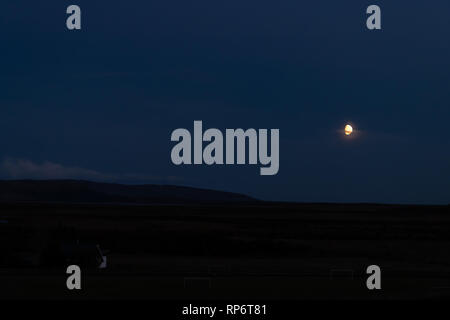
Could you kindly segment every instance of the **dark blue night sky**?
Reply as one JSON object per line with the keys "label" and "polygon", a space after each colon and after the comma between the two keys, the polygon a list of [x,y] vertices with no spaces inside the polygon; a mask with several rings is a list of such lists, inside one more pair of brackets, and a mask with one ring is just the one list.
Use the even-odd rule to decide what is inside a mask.
{"label": "dark blue night sky", "polygon": [[[241,192],[263,199],[328,202],[450,203],[450,4],[449,0],[421,1],[335,1],[187,0],[71,1],[31,1],[15,0],[0,4],[0,162],[0,179],[27,178],[71,178],[133,183],[170,183]],[[194,120],[202,120],[206,128],[280,128],[280,170],[277,176],[259,176],[259,166],[175,166],[170,162],[171,132],[180,127],[192,129]],[[82,31],[68,31],[65,26],[66,6],[76,4],[82,8]],[[372,3],[382,8],[382,31],[367,31],[365,10]],[[341,131],[348,121],[359,131],[350,139],[345,139]]]}

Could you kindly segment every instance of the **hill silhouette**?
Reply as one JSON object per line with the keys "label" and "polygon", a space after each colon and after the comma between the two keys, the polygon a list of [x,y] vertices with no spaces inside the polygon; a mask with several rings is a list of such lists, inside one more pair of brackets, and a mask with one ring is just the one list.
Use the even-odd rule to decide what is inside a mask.
{"label": "hill silhouette", "polygon": [[109,183],[105,183],[77,180],[4,180],[0,182],[0,202],[42,202],[47,203],[52,202],[75,203],[118,203],[141,204],[212,204],[256,202],[257,200],[242,194],[189,187],[166,185],[129,185]]}

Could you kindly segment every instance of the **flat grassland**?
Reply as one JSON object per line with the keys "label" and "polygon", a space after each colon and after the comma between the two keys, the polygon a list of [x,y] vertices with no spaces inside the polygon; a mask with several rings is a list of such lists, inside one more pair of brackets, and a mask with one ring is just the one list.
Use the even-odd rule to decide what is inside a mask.
{"label": "flat grassland", "polygon": [[[208,206],[154,206],[110,205],[30,204],[0,204],[0,299],[65,299],[187,299],[393,299],[450,298],[450,206],[422,206],[319,204],[258,203],[243,205]],[[97,244],[107,252],[108,265],[107,269],[82,268],[82,291],[71,292],[66,289],[65,265],[50,265],[43,262],[42,254],[47,248],[69,241]],[[382,291],[369,291],[366,287],[366,268],[374,263],[382,268]]]}

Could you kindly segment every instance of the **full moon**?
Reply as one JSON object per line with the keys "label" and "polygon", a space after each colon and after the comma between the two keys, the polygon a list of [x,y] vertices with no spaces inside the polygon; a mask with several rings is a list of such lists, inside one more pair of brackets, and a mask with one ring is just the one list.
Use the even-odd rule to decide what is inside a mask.
{"label": "full moon", "polygon": [[351,135],[353,133],[353,129],[351,125],[347,124],[345,127],[344,132],[346,133],[344,134],[348,136]]}

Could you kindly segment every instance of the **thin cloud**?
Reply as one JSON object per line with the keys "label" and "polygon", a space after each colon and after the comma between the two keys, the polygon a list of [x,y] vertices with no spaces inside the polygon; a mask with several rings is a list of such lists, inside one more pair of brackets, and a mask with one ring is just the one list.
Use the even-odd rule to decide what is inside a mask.
{"label": "thin cloud", "polygon": [[47,161],[39,164],[29,160],[21,159],[14,159],[8,158],[3,160],[0,166],[0,171],[5,178],[14,179],[71,179],[102,180],[108,180],[112,178],[112,176],[108,175],[92,170],[76,167],[68,167],[55,163]]}
{"label": "thin cloud", "polygon": [[100,172],[94,170],[78,167],[65,166],[60,164],[48,161],[38,163],[25,159],[5,158],[0,164],[0,176],[6,179],[15,179],[54,180],[66,179],[85,180],[104,182],[127,183],[173,183],[180,182],[183,180],[175,176],[164,177],[159,177],[146,175],[132,174],[121,174],[117,175]]}

